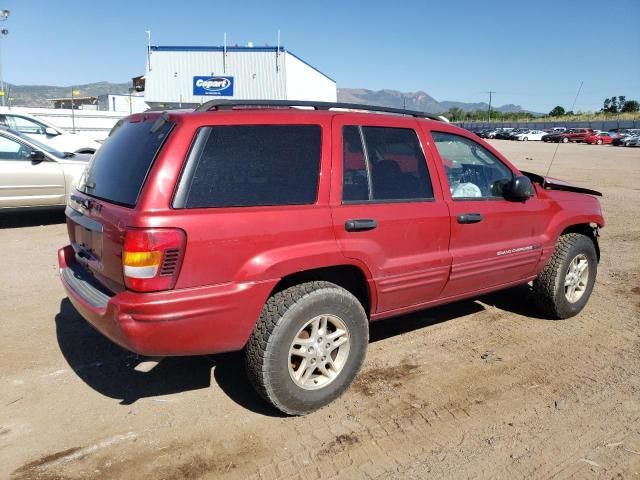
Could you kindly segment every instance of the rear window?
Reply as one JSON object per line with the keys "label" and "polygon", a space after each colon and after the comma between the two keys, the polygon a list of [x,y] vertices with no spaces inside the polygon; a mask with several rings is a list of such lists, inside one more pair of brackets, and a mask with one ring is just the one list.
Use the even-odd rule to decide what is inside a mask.
{"label": "rear window", "polygon": [[150,120],[142,122],[125,122],[113,129],[109,137],[101,147],[94,155],[80,184],[78,189],[92,196],[125,206],[134,206],[148,173],[155,158],[174,125],[172,122],[159,120],[155,122]]}
{"label": "rear window", "polygon": [[218,126],[206,127],[199,130],[174,202],[175,208],[191,208],[312,204],[316,202],[319,178],[321,143],[321,130],[319,125],[245,125],[241,126]]}

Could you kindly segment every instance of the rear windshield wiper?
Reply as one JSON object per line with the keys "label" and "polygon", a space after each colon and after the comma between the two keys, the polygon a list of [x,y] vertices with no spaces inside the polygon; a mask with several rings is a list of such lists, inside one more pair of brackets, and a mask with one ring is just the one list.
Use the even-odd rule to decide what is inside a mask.
{"label": "rear windshield wiper", "polygon": [[164,126],[164,124],[168,122],[169,120],[169,115],[167,111],[164,111],[153,124],[149,132],[154,133]]}

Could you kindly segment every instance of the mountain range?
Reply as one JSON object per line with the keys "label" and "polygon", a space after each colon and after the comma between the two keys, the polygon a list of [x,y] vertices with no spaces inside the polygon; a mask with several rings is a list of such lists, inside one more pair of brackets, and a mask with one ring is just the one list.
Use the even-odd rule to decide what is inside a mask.
{"label": "mountain range", "polygon": [[[487,110],[489,106],[486,102],[470,103],[454,101],[438,101],[423,91],[411,92],[405,93],[395,90],[386,89],[375,91],[365,89],[343,88],[338,88],[338,102],[358,103],[370,105],[376,105],[399,108],[405,108],[411,110],[423,111],[431,113],[440,113],[445,112],[452,108],[459,108],[465,111]],[[492,109],[503,112],[517,112],[524,111],[521,106],[510,104],[500,106],[492,106]]]}
{"label": "mountain range", "polygon": [[[475,103],[469,103],[453,101],[438,101],[423,91],[405,93],[396,90],[386,89],[376,91],[356,88],[338,88],[338,102],[344,102],[383,106],[438,113],[445,112],[452,108],[459,108],[464,111],[487,110],[489,105],[485,102]],[[40,85],[16,85],[5,83],[6,98],[11,98],[11,104],[15,106],[46,107],[52,106],[47,100],[52,98],[69,97],[72,89],[80,91],[79,96],[96,96],[108,93],[119,94],[127,94],[132,83],[97,82],[93,83],[64,87]],[[524,111],[521,106],[510,104],[492,108],[498,111],[505,112],[515,112]]]}

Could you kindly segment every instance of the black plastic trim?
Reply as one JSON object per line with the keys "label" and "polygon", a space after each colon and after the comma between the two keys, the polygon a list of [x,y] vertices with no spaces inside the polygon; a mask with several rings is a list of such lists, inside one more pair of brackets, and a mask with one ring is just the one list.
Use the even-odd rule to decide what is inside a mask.
{"label": "black plastic trim", "polygon": [[61,275],[68,286],[84,300],[92,306],[101,309],[106,309],[109,301],[115,294],[98,283],[93,276],[78,264],[73,264],[61,270]]}

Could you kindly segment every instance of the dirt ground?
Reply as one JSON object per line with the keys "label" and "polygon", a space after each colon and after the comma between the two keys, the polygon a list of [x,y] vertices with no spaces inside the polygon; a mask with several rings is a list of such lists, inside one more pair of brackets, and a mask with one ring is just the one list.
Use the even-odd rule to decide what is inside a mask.
{"label": "dirt ground", "polygon": [[[148,374],[135,372],[136,357],[113,345],[90,328],[67,301],[58,278],[55,250],[67,242],[63,214],[1,215],[0,241],[3,251],[0,278],[1,341],[0,346],[0,478],[62,480],[82,478],[132,479],[259,478],[416,478],[640,478],[640,148],[561,144],[551,175],[602,191],[607,226],[601,231],[602,258],[592,299],[580,316],[564,321],[545,321],[531,305],[527,286],[371,325],[371,345],[364,368],[350,390],[335,403],[305,418],[284,418],[257,399],[245,380],[239,354],[166,360]],[[522,169],[544,172],[557,145],[527,142],[494,141],[495,145]]]}

